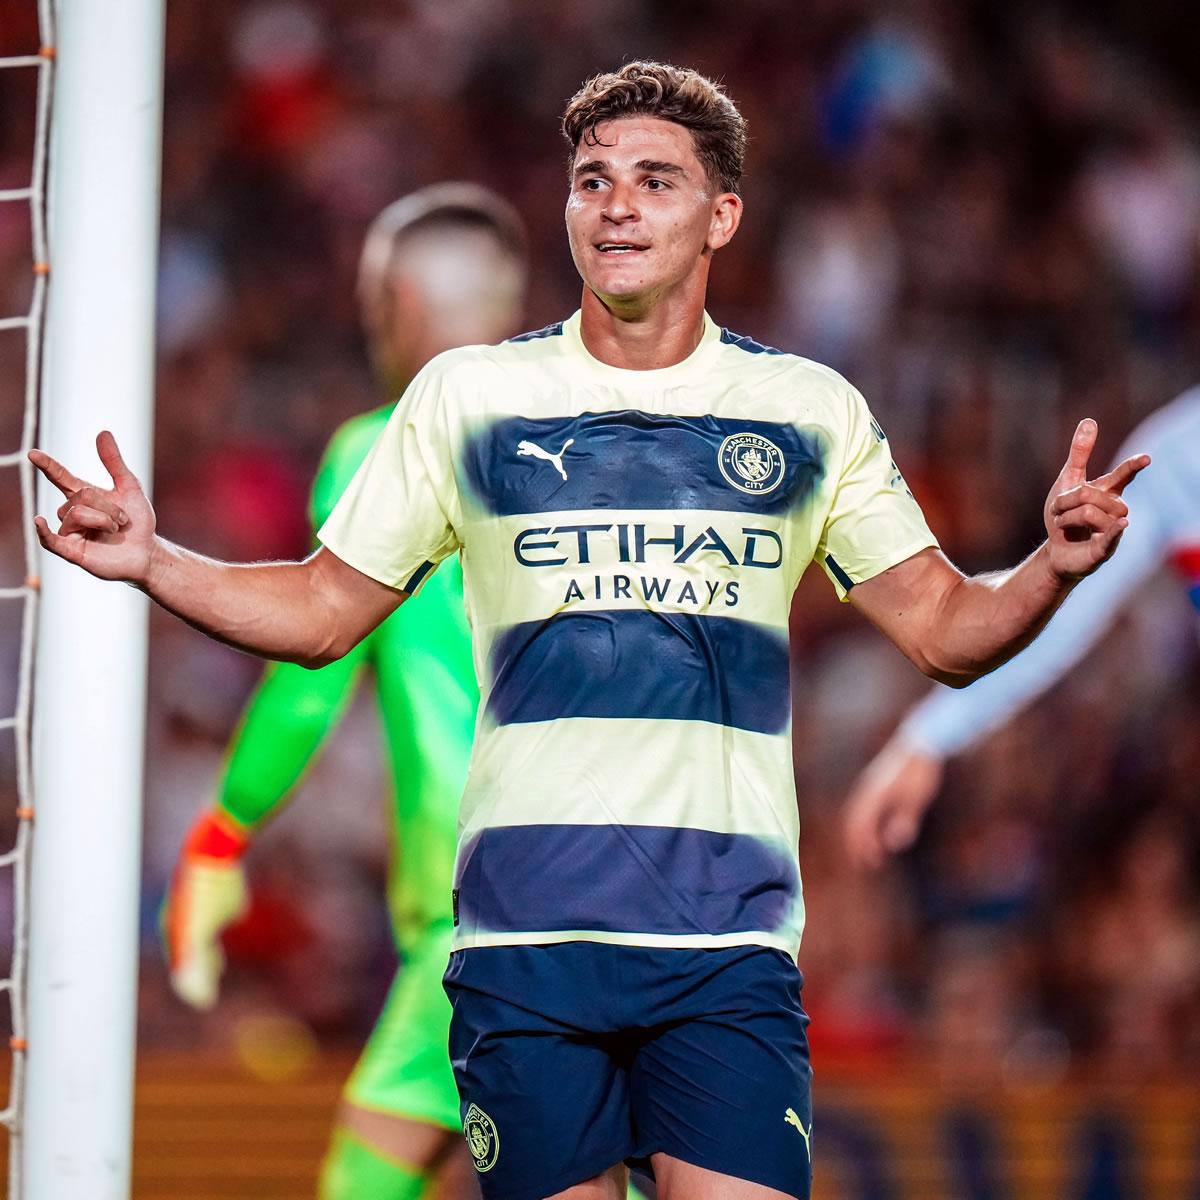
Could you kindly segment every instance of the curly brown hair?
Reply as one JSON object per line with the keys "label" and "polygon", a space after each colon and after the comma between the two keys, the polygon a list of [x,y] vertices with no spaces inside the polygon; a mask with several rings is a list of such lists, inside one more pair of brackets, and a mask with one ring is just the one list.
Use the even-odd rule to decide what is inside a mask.
{"label": "curly brown hair", "polygon": [[746,123],[730,96],[717,84],[692,69],[651,61],[637,61],[626,64],[617,71],[600,74],[588,80],[568,103],[562,119],[562,131],[575,153],[581,143],[599,145],[594,128],[603,121],[634,115],[647,115],[678,123],[691,131],[698,158],[704,166],[710,182],[722,191],[738,193],[746,148]]}

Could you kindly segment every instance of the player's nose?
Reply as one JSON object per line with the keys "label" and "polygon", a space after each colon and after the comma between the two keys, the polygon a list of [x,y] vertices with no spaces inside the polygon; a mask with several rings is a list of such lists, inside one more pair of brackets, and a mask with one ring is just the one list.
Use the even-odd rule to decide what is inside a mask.
{"label": "player's nose", "polygon": [[607,201],[602,210],[602,214],[606,219],[616,222],[624,222],[637,219],[638,215],[634,193],[631,188],[618,184],[609,191]]}

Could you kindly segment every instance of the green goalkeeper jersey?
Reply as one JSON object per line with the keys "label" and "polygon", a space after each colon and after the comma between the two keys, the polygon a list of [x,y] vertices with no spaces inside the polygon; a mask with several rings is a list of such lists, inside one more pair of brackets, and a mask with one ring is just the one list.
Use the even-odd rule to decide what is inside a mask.
{"label": "green goalkeeper jersey", "polygon": [[[463,599],[462,571],[457,558],[450,558],[423,585],[420,596],[409,601],[344,658],[315,672],[288,663],[270,665],[249,705],[231,747],[219,794],[219,805],[242,826],[254,829],[285,802],[342,714],[366,671],[373,676],[392,775],[389,905],[399,948],[403,951],[433,922],[449,921],[458,807],[466,778],[479,696]],[[314,528],[324,522],[389,419],[391,405],[348,420],[332,437],[319,469],[310,501]]]}

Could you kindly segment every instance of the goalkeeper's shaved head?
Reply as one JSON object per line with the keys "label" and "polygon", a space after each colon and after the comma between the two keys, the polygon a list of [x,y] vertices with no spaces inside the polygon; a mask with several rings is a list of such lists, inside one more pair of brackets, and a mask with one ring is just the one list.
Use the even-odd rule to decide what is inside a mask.
{"label": "goalkeeper's shaved head", "polygon": [[452,182],[427,187],[394,201],[375,218],[367,232],[359,264],[358,287],[360,301],[365,305],[372,301],[374,292],[397,266],[402,265],[405,251],[424,236],[433,235],[448,241],[457,233],[475,232],[489,235],[510,258],[524,268],[527,262],[527,238],[522,220],[514,207],[495,192],[476,184]]}
{"label": "goalkeeper's shaved head", "polygon": [[516,331],[528,279],[527,240],[524,225],[515,208],[495,192],[471,183],[447,183],[427,187],[397,200],[382,211],[368,230],[359,262],[358,293],[364,326],[376,366],[390,390],[400,388],[433,355],[455,346],[498,341]]}

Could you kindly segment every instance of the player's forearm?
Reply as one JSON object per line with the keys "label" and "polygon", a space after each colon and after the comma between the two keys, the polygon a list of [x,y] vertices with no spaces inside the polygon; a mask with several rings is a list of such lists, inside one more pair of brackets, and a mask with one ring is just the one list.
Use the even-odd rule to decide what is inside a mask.
{"label": "player's forearm", "polygon": [[961,752],[982,739],[1073,668],[1109,627],[1115,615],[1140,585],[1161,563],[1167,542],[1160,523],[1154,517],[1152,492],[1126,533],[1118,552],[1098,571],[1084,580],[1072,593],[1042,635],[1020,655],[963,693],[935,689],[907,715],[900,732],[908,745],[921,754],[944,757]]}
{"label": "player's forearm", "polygon": [[946,591],[932,617],[923,645],[925,674],[953,687],[964,687],[1006,662],[1033,640],[1068,596],[1077,581],[1062,578],[1052,568],[1045,543],[1018,566],[1004,572],[957,579]]}
{"label": "player's forearm", "polygon": [[337,614],[315,584],[312,561],[232,564],[210,559],[156,537],[145,580],[138,586],[161,606],[210,637],[257,656],[317,667],[338,658],[348,647],[339,636]]}

